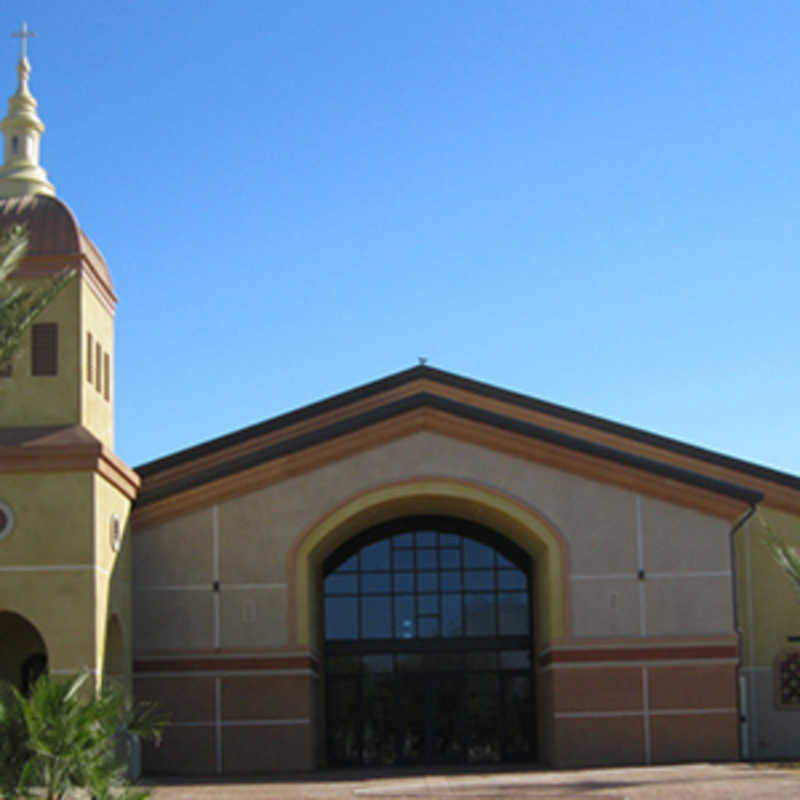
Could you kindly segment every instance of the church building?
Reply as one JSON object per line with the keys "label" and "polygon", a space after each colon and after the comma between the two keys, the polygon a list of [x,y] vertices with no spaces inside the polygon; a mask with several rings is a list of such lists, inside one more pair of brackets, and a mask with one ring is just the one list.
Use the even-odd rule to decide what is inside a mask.
{"label": "church building", "polygon": [[172,716],[161,747],[144,746],[143,765],[147,773],[239,774],[354,767],[515,762],[555,767],[800,757],[800,605],[763,541],[764,526],[800,546],[800,478],[424,365],[420,365],[132,469],[114,453],[114,287],[107,263],[50,182],[38,156],[43,125],[29,89],[30,65],[23,49],[16,88],[2,124],[5,160],[0,168],[0,222],[27,225],[31,246],[15,278],[36,283],[70,270],[75,276],[33,325],[16,357],[0,371],[0,678],[26,690],[40,672],[66,677],[88,668],[98,689],[106,680],[121,681],[141,700],[154,700]]}

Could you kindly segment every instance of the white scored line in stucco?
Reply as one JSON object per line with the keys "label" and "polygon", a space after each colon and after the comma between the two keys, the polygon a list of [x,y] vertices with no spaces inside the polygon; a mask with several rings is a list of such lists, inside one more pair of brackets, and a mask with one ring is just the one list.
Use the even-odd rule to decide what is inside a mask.
{"label": "white scored line in stucco", "polygon": [[641,710],[620,710],[618,711],[604,711],[582,712],[556,712],[553,717],[558,718],[569,719],[572,718],[600,718],[623,717],[639,717],[645,713]]}
{"label": "white scored line in stucco", "polygon": [[650,716],[701,715],[712,713],[715,714],[724,714],[733,713],[738,714],[738,709],[735,707],[717,707],[707,709],[703,708],[683,709],[666,709],[650,710]]}
{"label": "white scored line in stucco", "polygon": [[537,672],[544,672],[555,669],[591,669],[611,667],[620,668],[629,668],[646,666],[650,667],[707,665],[736,664],[739,660],[735,657],[728,658],[690,659],[657,659],[644,661],[640,660],[631,660],[583,662],[560,662],[556,664],[551,664],[538,668]]}
{"label": "white scored line in stucco", "polygon": [[[685,571],[651,572],[646,574],[646,579],[675,578],[681,578],[730,577],[732,573],[728,570],[692,571]],[[633,581],[638,581],[638,577],[635,573],[629,572],[627,573],[583,574],[573,574],[569,577],[573,580],[620,580],[625,579]],[[646,581],[640,581],[643,586]]]}
{"label": "white scored line in stucco", "polygon": [[[206,583],[201,584],[174,584],[152,585],[141,585],[133,587],[135,592],[181,591],[210,591],[210,586]],[[268,590],[287,589],[288,583],[220,583],[220,590]]]}
{"label": "white scored line in stucco", "polygon": [[643,526],[642,517],[641,496],[637,494],[635,498],[636,529],[637,549],[637,568],[640,570],[645,570]]}
{"label": "white scored line in stucco", "polygon": [[688,708],[653,710],[634,710],[571,712],[558,712],[554,713],[555,718],[604,718],[650,716],[677,716],[739,713],[735,707],[715,707],[713,708]]}
{"label": "white scored line in stucco", "polygon": [[218,505],[214,504],[212,508],[212,579],[213,583],[216,588],[213,594],[213,637],[215,649],[221,647],[221,619],[220,596],[218,591],[220,576],[219,520]]}
{"label": "white scored line in stucco", "polygon": [[288,588],[288,584],[284,582],[282,583],[221,583],[220,588],[223,590],[234,590],[238,591],[243,590],[275,590],[282,589],[284,590]]}
{"label": "white scored line in stucco", "polygon": [[686,577],[693,578],[699,577],[703,578],[708,577],[731,577],[731,570],[709,570],[707,571],[676,571],[652,572],[647,574],[647,579],[678,578],[682,578]]}
{"label": "white scored line in stucco", "polygon": [[220,578],[220,562],[219,539],[219,522],[218,505],[212,505],[212,580],[217,582]]}
{"label": "white scored line in stucco", "polygon": [[0,567],[0,572],[57,572],[80,571],[95,571],[110,577],[110,571],[95,564],[86,564],[84,565],[29,565],[7,566]]}
{"label": "white scored line in stucco", "polygon": [[[636,519],[637,559],[638,574],[639,613],[640,635],[647,636],[647,619],[646,586],[645,581],[641,579],[645,572],[644,542],[641,501],[641,496],[637,494],[635,503]],[[646,752],[647,764],[651,763],[649,759],[649,739],[646,738]],[[649,729],[649,723],[645,726]]]}
{"label": "white scored line in stucco", "polygon": [[158,585],[143,585],[134,587],[135,592],[181,591],[209,591],[209,585],[205,583],[203,584],[186,584],[176,585],[172,584]]}
{"label": "white scored line in stucco", "polygon": [[[311,722],[310,718],[294,718],[290,719],[261,719],[226,721],[198,721],[176,722],[167,723],[169,727],[182,727],[186,728],[195,727],[209,727],[213,726],[224,727],[282,726],[301,725],[309,725]],[[218,765],[221,767],[221,737],[220,744]]]}

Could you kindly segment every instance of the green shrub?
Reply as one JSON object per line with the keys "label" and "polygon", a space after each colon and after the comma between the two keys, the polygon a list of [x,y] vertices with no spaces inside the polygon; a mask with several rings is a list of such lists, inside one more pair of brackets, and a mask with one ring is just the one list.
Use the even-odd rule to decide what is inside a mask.
{"label": "green shrub", "polygon": [[145,738],[158,739],[166,721],[151,705],[141,704],[131,707],[121,689],[112,685],[95,695],[87,684],[89,674],[83,673],[71,681],[51,679],[43,675],[35,683],[28,698],[10,686],[0,696],[0,786],[7,799],[29,794],[30,787],[43,787],[48,800],[62,800],[71,789],[84,788],[99,800],[115,797],[131,800],[147,797],[147,792],[128,789],[125,775],[127,766],[116,757],[116,738],[121,728]]}

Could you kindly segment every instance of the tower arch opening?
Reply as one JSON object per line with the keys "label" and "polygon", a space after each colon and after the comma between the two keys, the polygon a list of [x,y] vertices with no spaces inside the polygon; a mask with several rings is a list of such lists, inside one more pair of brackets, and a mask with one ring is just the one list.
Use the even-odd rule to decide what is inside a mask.
{"label": "tower arch opening", "polygon": [[47,672],[48,662],[47,649],[43,638],[35,626],[24,617],[13,611],[0,611],[0,642],[4,643],[0,651],[0,681],[8,682],[25,694],[27,694],[39,676]]}
{"label": "tower arch opening", "polygon": [[106,628],[103,676],[104,681],[108,680],[121,685],[128,685],[130,676],[130,672],[127,662],[125,643],[121,624],[117,615],[113,614],[108,620]]}

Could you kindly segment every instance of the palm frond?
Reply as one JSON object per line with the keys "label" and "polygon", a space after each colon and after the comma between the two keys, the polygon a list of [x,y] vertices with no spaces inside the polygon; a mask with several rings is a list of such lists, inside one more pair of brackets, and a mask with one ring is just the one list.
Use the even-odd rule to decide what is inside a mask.
{"label": "palm frond", "polygon": [[763,538],[774,559],[787,576],[795,592],[800,596],[800,555],[794,547],[772,530],[768,524],[762,520]]}
{"label": "palm frond", "polygon": [[0,365],[7,363],[16,351],[23,336],[35,319],[49,304],[64,287],[73,275],[73,271],[66,270],[44,285],[34,288],[23,285],[13,278],[13,274],[26,254],[28,245],[28,233],[24,226],[16,225],[0,234]]}

